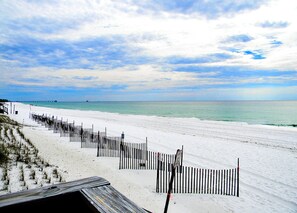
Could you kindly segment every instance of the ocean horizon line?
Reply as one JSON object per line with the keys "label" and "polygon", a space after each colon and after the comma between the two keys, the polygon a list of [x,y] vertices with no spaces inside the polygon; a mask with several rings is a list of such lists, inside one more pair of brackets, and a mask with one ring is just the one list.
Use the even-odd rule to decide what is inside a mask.
{"label": "ocean horizon line", "polygon": [[284,100],[35,100],[17,101],[13,100],[8,102],[17,102],[21,103],[36,102],[60,102],[64,103],[71,102],[76,102],[80,103],[87,102],[278,102],[285,101],[283,102],[290,101],[297,101],[297,99],[288,99]]}
{"label": "ocean horizon line", "polygon": [[244,122],[250,124],[259,124],[277,126],[289,126],[296,127],[297,123],[297,101],[186,101],[188,102],[180,101],[132,101],[110,101],[70,102],[37,101],[35,102],[21,102],[35,106],[63,109],[67,109],[89,111],[96,111],[112,113],[138,115],[183,118],[196,118],[202,120],[236,122]]}

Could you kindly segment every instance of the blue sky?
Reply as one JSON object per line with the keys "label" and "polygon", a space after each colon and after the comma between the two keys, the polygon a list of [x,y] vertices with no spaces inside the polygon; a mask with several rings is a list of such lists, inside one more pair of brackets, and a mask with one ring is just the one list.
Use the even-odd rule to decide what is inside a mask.
{"label": "blue sky", "polygon": [[297,2],[289,0],[227,0],[223,1],[187,0],[142,1],[130,0],[113,1],[103,0],[57,0],[51,1],[31,0],[0,1],[0,97],[16,101],[47,100],[74,101],[146,100],[150,101],[167,100],[297,100]]}

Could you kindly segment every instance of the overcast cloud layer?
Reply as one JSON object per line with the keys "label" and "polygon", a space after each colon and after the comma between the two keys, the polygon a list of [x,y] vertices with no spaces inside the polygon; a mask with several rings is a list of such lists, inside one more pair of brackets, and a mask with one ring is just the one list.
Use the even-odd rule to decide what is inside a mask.
{"label": "overcast cloud layer", "polygon": [[223,1],[187,0],[142,1],[130,0],[108,1],[58,0],[54,1],[30,0],[25,1],[10,0],[0,2],[0,96],[15,100],[160,100],[258,100],[297,99],[297,1],[291,0],[254,0],[227,0]]}

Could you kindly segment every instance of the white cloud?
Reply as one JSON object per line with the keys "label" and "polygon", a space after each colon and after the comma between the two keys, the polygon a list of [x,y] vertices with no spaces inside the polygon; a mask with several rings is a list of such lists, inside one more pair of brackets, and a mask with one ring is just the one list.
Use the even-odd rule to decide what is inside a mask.
{"label": "white cloud", "polygon": [[251,84],[255,85],[268,84],[276,84],[280,85],[289,82],[297,82],[297,76],[255,76],[242,78],[237,76],[231,76],[227,77],[221,76],[219,72],[202,72],[198,73],[188,72],[166,71],[163,70],[159,67],[148,65],[140,65],[138,66],[128,66],[111,70],[99,69],[60,69],[44,67],[26,68],[18,68],[13,70],[13,73],[8,69],[4,72],[8,73],[2,77],[2,81],[14,85],[32,86],[55,87],[68,87],[85,88],[94,87],[111,88],[114,86],[121,86],[123,91],[139,91],[162,90],[168,90],[184,88],[193,88],[193,90],[199,90],[206,87],[215,88],[222,86],[229,87],[230,85],[235,86],[247,85]]}
{"label": "white cloud", "polygon": [[[64,0],[32,3],[31,1],[21,1],[11,0],[0,2],[0,26],[3,31],[0,35],[0,43],[4,44],[10,42],[14,37],[19,35],[48,40],[60,40],[71,43],[71,42],[103,37],[121,36],[127,47],[139,50],[133,54],[164,59],[171,56],[184,57],[203,57],[210,54],[219,53],[232,54],[232,58],[204,64],[204,66],[225,66],[248,67],[252,69],[297,70],[297,14],[297,1],[285,0],[272,0],[255,10],[248,10],[231,16],[221,16],[216,19],[208,19],[198,14],[182,14],[151,11],[146,8],[139,8],[128,1],[111,1],[107,0],[101,1],[92,0],[88,1],[77,0],[69,1]],[[162,63],[156,64],[133,66],[128,65],[111,70],[100,69],[100,65],[94,66],[99,68],[95,70],[81,69],[67,69],[42,67],[30,68],[18,68],[17,57],[15,62],[0,61],[0,65],[5,74],[2,80],[19,85],[73,86],[78,87],[93,87],[97,86],[110,87],[114,85],[122,85],[127,86],[126,90],[142,90],[206,86],[251,83],[281,83],[289,80],[282,77],[255,77],[245,78],[237,77],[225,79],[216,77],[217,71],[206,74],[179,72],[169,70],[165,71]],[[28,29],[19,29],[9,26],[14,21],[32,21],[33,27],[35,19],[45,19],[58,22],[65,21],[66,27],[53,31],[36,31]],[[236,35],[247,35],[254,39],[247,42],[226,42],[227,38]],[[267,58],[263,60],[254,60],[251,55],[243,54],[244,50],[256,51]],[[286,27],[260,27],[263,22],[275,23],[288,23]],[[44,55],[45,59],[51,54],[62,57],[65,52],[58,50]],[[279,47],[275,47],[270,43],[275,40],[283,43]],[[81,64],[88,64],[88,58],[79,58]],[[263,95],[276,91],[261,89]],[[241,90],[252,96],[253,90]],[[33,81],[26,81],[26,79],[39,79],[45,82]],[[85,50],[92,53],[92,47]],[[230,52],[231,48],[239,50]],[[229,91],[240,91],[234,88]],[[82,80],[91,76],[90,80]],[[203,91],[207,94],[207,90]]]}
{"label": "white cloud", "polygon": [[[184,57],[198,57],[213,53],[228,53],[233,55],[234,59],[229,59],[217,65],[248,66],[253,67],[272,69],[291,69],[296,70],[296,61],[293,56],[297,51],[297,27],[296,23],[297,17],[297,2],[288,0],[273,0],[257,9],[243,12],[230,17],[226,16],[215,19],[208,20],[202,16],[189,14],[190,15],[173,14],[166,12],[157,14],[148,12],[143,7],[144,14],[139,14],[137,6],[129,4],[129,2],[120,2],[103,1],[99,2],[95,1],[59,1],[58,5],[53,4],[49,4],[45,6],[31,5],[27,3],[20,4],[16,10],[18,14],[13,13],[17,18],[32,17],[45,17],[53,19],[65,19],[73,20],[74,18],[85,17],[75,28],[71,27],[64,29],[57,33],[43,34],[34,34],[44,39],[60,39],[71,41],[94,38],[102,36],[106,37],[115,35],[126,36],[126,44],[133,47],[141,48],[141,54],[150,56],[159,57],[179,56]],[[244,55],[242,52],[236,53],[230,53],[225,48],[236,48],[240,50],[261,50],[266,59],[258,61],[251,59],[251,56]],[[244,43],[226,43],[224,42],[227,37],[239,34],[244,34],[252,36],[254,40]],[[259,26],[259,23],[266,22],[281,22],[288,22],[288,26],[284,28],[264,28]],[[283,45],[277,48],[271,46],[271,42],[273,39],[282,41]],[[149,40],[143,35],[153,35]]]}
{"label": "white cloud", "polygon": [[171,93],[171,95],[167,94],[168,97],[172,97],[172,99],[191,100],[210,100],[210,96],[212,100],[295,100],[297,92],[297,86],[287,86],[283,87],[265,87],[247,88],[243,87],[233,88],[206,88],[198,90],[180,90],[174,93]]}

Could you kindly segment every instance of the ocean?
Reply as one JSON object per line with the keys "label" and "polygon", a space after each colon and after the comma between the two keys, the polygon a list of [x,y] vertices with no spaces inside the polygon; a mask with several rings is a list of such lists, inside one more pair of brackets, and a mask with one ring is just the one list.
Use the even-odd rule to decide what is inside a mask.
{"label": "ocean", "polygon": [[245,122],[251,124],[257,124],[283,126],[288,126],[297,127],[297,101],[213,101],[205,102],[201,101],[191,102],[124,102],[109,101],[105,102],[25,102],[23,103],[53,108],[87,110],[107,112],[124,114],[143,115],[186,118],[197,118],[203,120],[225,121],[240,122]]}

